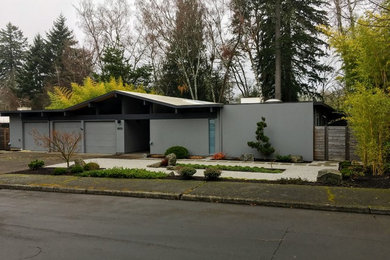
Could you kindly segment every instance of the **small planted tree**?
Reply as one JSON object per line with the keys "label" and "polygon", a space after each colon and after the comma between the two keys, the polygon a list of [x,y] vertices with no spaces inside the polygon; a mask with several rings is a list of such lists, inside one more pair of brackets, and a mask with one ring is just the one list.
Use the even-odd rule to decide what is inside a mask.
{"label": "small planted tree", "polygon": [[267,125],[264,117],[262,117],[260,122],[257,123],[256,137],[256,141],[254,141],[248,142],[248,146],[255,149],[260,153],[266,156],[269,156],[275,152],[275,150],[272,146],[269,141],[269,137],[267,137],[264,133],[264,128],[268,126]]}
{"label": "small planted tree", "polygon": [[76,133],[72,132],[70,133],[53,130],[50,135],[43,135],[38,132],[35,128],[32,132],[32,135],[36,144],[49,150],[53,152],[58,152],[62,158],[66,161],[68,169],[69,167],[69,163],[71,158],[78,150],[78,145],[81,140],[81,133]]}

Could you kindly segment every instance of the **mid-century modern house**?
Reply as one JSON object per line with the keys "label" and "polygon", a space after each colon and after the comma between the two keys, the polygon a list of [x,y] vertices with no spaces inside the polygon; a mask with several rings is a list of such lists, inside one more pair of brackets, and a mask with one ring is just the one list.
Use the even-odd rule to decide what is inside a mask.
{"label": "mid-century modern house", "polygon": [[216,103],[149,94],[120,91],[114,91],[65,109],[55,110],[6,111],[0,113],[0,116],[10,116],[10,144],[12,149],[39,151],[45,150],[35,143],[32,133],[34,129],[38,131],[43,135],[48,135],[54,130],[68,132],[81,133],[83,138],[79,145],[79,152],[111,154],[129,153],[141,151],[153,154],[163,154],[168,147],[179,145],[186,147],[192,155],[209,155],[219,152],[223,152],[230,156],[238,157],[244,153],[254,153],[256,157],[261,157],[256,151],[248,146],[246,142],[255,140],[256,123],[264,116],[268,125],[265,132],[277,154],[285,155],[290,154],[302,155],[305,160],[309,161],[313,160],[313,132],[314,126],[327,124],[334,114],[331,108],[321,103],[311,102],[235,104],[227,105]]}

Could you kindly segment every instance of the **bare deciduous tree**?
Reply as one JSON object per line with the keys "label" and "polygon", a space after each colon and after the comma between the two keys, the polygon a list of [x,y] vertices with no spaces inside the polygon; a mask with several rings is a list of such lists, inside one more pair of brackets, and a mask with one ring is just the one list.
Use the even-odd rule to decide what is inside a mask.
{"label": "bare deciduous tree", "polygon": [[63,132],[54,130],[48,135],[41,134],[37,129],[33,129],[31,135],[33,136],[35,144],[47,149],[53,152],[58,152],[61,158],[65,160],[69,169],[69,164],[72,156],[78,151],[78,145],[82,138],[81,133],[67,132]]}

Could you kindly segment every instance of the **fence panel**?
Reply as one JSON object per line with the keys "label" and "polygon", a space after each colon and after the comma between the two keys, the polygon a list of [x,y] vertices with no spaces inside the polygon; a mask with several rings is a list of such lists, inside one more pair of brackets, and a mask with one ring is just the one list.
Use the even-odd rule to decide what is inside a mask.
{"label": "fence panel", "polygon": [[335,161],[352,160],[358,160],[358,158],[355,154],[356,146],[356,141],[353,136],[349,128],[345,126],[316,126],[314,129],[314,160],[320,160],[318,161],[327,160]]}
{"label": "fence panel", "polygon": [[8,144],[10,140],[9,133],[9,128],[0,128],[0,150],[7,150],[9,149]]}

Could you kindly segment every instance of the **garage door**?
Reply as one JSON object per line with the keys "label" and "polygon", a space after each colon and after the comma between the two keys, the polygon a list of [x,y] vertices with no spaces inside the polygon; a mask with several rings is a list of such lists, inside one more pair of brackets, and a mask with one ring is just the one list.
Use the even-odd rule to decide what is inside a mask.
{"label": "garage door", "polygon": [[44,135],[48,136],[49,134],[49,126],[47,122],[31,123],[29,123],[25,122],[23,128],[24,126],[24,134],[23,138],[24,142],[24,148],[25,150],[38,151],[47,151],[47,149],[35,143],[34,138],[32,134],[36,130],[40,135]]}
{"label": "garage door", "polygon": [[[55,131],[58,131],[64,133],[68,133],[81,134],[81,122],[79,121],[73,121],[69,122],[54,122],[53,125]],[[82,152],[82,140],[79,141],[76,152]]]}
{"label": "garage door", "polygon": [[85,143],[86,153],[93,153],[112,154],[116,153],[116,127],[115,122],[85,122]]}

